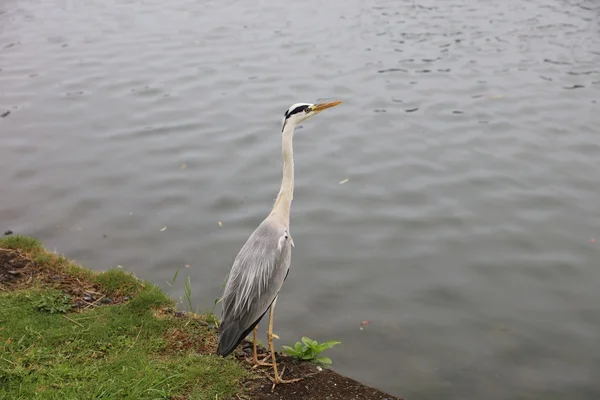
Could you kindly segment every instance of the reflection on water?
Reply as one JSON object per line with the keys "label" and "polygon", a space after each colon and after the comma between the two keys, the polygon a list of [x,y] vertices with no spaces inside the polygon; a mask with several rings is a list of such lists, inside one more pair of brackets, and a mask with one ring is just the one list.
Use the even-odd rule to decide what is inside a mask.
{"label": "reflection on water", "polygon": [[194,303],[210,308],[238,250],[271,207],[281,179],[280,124],[283,113],[292,103],[342,98],[345,104],[308,122],[296,135],[296,189],[291,221],[295,242],[292,270],[278,302],[276,322],[281,345],[308,337],[344,342],[329,352],[338,371],[409,399],[452,398],[518,399],[543,398],[596,399],[600,395],[598,338],[600,322],[599,259],[600,214],[598,210],[600,150],[598,106],[600,99],[600,8],[593,0],[426,1],[264,2],[176,0],[167,4],[157,1],[12,1],[0,4],[0,179],[2,183],[0,229],[39,236],[46,244],[95,269],[121,265],[181,296],[184,283],[172,289],[165,284],[180,266],[192,278]]}

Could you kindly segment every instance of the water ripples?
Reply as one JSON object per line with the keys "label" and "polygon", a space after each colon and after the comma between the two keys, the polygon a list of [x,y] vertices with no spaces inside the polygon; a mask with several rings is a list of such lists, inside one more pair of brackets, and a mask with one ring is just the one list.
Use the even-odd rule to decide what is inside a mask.
{"label": "water ripples", "polygon": [[[597,246],[590,242],[600,231],[598,204],[600,142],[597,137],[600,72],[599,10],[593,1],[537,0],[477,3],[455,0],[447,3],[379,0],[372,4],[352,0],[344,4],[308,2],[248,4],[236,0],[200,3],[178,0],[166,7],[159,1],[7,2],[0,7],[0,116],[0,140],[0,178],[5,184],[0,210],[1,228],[38,236],[48,245],[96,269],[120,265],[158,283],[171,279],[176,269],[189,264],[197,302],[210,302],[220,294],[221,283],[242,243],[272,207],[281,177],[280,129],[283,113],[293,102],[343,100],[343,105],[306,123],[295,135],[296,186],[291,227],[296,245],[291,275],[278,304],[279,335],[293,341],[300,333],[320,340],[339,339],[346,345],[330,350],[338,371],[406,398],[469,397],[497,399],[555,396],[590,400],[600,393],[591,371],[600,369],[600,359],[593,350],[599,321],[590,304],[598,304]],[[362,320],[373,320],[363,331],[357,329]]]}

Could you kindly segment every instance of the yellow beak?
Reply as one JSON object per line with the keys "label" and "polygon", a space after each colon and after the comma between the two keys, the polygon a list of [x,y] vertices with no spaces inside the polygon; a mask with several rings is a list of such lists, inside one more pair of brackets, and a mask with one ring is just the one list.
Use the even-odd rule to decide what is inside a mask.
{"label": "yellow beak", "polygon": [[342,103],[342,101],[338,101],[317,104],[313,106],[313,112],[320,112],[324,110],[338,105]]}

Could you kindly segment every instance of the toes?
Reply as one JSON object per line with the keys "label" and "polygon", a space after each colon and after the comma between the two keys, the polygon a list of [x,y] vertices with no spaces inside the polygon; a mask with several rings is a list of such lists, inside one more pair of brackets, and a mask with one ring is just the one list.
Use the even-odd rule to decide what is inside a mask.
{"label": "toes", "polygon": [[270,376],[266,371],[265,374],[269,380],[275,384],[276,383],[274,378]]}
{"label": "toes", "polygon": [[269,363],[265,363],[259,362],[257,363],[255,363],[252,367],[252,369],[255,369],[259,367],[259,366],[263,366],[267,367],[266,366],[270,367],[273,365]]}

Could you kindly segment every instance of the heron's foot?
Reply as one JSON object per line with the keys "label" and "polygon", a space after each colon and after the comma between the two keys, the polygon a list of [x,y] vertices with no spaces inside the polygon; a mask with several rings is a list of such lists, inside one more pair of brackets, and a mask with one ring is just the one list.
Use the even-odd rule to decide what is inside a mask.
{"label": "heron's foot", "polygon": [[251,359],[246,357],[246,361],[252,364],[253,364],[252,369],[254,369],[260,366],[272,366],[272,363],[266,363],[265,361],[269,359],[272,356],[269,354],[261,360],[259,360],[256,356],[256,355]]}
{"label": "heron's foot", "polygon": [[285,384],[297,382],[303,380],[303,378],[297,378],[286,380],[282,379],[282,377],[285,371],[285,365],[280,372],[279,376],[275,375],[274,378],[267,374],[267,376],[273,383],[272,387],[271,392],[273,392],[276,385],[279,384]]}

